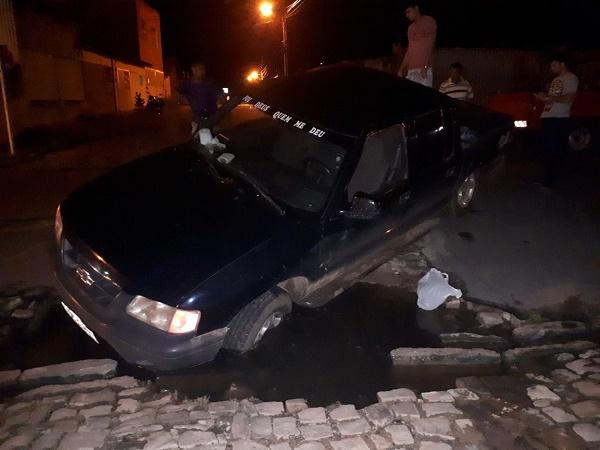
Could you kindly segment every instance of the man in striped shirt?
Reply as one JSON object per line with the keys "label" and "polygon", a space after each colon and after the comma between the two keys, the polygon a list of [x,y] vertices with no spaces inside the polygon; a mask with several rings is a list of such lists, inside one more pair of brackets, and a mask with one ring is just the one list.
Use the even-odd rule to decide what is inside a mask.
{"label": "man in striped shirt", "polygon": [[440,92],[449,96],[454,99],[466,101],[471,101],[474,97],[472,86],[468,81],[463,78],[463,67],[460,62],[456,62],[451,65],[449,71],[449,78],[441,84],[439,90]]}

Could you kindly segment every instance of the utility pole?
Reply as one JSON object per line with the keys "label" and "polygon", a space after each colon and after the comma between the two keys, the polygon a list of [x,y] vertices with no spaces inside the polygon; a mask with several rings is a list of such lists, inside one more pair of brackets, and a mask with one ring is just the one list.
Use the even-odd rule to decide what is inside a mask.
{"label": "utility pole", "polygon": [[284,76],[288,77],[288,51],[287,32],[286,15],[282,15],[282,33],[283,39],[282,43],[283,47],[283,68]]}

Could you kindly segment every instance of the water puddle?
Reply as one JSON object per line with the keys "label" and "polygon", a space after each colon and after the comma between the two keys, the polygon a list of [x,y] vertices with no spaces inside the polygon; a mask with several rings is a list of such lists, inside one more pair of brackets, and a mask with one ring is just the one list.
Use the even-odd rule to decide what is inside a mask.
{"label": "water puddle", "polygon": [[[376,401],[376,392],[402,386],[422,391],[452,388],[458,376],[496,374],[497,368],[481,367],[394,367],[389,357],[389,351],[398,347],[439,347],[437,333],[458,331],[469,327],[474,319],[467,313],[440,308],[432,312],[421,311],[416,306],[416,295],[399,289],[370,284],[357,284],[321,309],[312,310],[295,307],[291,316],[278,327],[267,334],[257,349],[245,355],[221,354],[211,364],[172,374],[160,375],[156,378],[157,388],[175,389],[190,397],[209,395],[212,401],[253,396],[266,401],[305,398],[313,405],[327,405],[336,401],[364,406]],[[97,345],[85,336],[60,309],[54,307],[41,329],[32,338],[13,344],[10,353],[2,352],[0,365],[27,368],[88,358],[120,358],[105,344]],[[120,373],[153,379],[151,374],[120,363]]]}

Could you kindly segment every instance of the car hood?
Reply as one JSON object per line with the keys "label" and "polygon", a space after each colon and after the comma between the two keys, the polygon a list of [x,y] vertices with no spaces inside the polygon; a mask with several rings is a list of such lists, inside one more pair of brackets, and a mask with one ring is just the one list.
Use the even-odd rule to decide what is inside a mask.
{"label": "car hood", "polygon": [[65,235],[82,244],[98,256],[115,271],[124,290],[131,294],[142,295],[170,304],[177,304],[181,297],[219,270],[270,239],[285,226],[287,216],[282,216],[248,184],[232,178],[219,178],[204,159],[189,144],[137,160],[104,176],[70,195],[61,206]]}

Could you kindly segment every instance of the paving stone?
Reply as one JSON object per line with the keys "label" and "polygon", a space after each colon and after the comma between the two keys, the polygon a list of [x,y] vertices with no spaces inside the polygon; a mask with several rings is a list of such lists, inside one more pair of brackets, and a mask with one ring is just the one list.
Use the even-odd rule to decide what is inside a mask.
{"label": "paving stone", "polygon": [[551,344],[511,349],[503,353],[503,359],[508,364],[513,363],[519,360],[550,355],[567,352],[577,352],[577,353],[596,347],[595,343],[587,341],[575,341],[563,344]]}
{"label": "paving stone", "polygon": [[573,426],[573,431],[578,435],[585,441],[589,443],[600,442],[600,428],[594,425],[587,423],[580,423],[582,424],[577,424]]}
{"label": "paving stone", "polygon": [[295,417],[282,417],[280,418],[273,418],[273,435],[278,439],[287,439],[301,435],[297,425]]}
{"label": "paving stone", "polygon": [[160,398],[142,403],[141,408],[159,408],[166,405],[171,404],[173,400],[173,395],[169,392],[163,394]]}
{"label": "paving stone", "polygon": [[174,436],[170,433],[165,431],[159,431],[161,432],[156,432],[148,436],[146,443],[143,448],[143,450],[166,450],[175,449],[179,448],[177,441]]}
{"label": "paving stone", "polygon": [[451,394],[446,391],[433,391],[429,392],[425,392],[420,395],[426,402],[447,402],[451,403],[454,402],[454,398]]}
{"label": "paving stone", "polygon": [[109,389],[105,389],[96,392],[86,393],[78,393],[73,396],[70,401],[69,405],[77,407],[88,407],[96,404],[103,403],[113,404],[116,398],[116,393]]}
{"label": "paving stone", "polygon": [[187,431],[180,435],[178,441],[179,447],[183,449],[194,448],[198,446],[202,446],[213,445],[218,444],[218,440],[216,436],[213,432],[197,431]]}
{"label": "paving stone", "polygon": [[568,429],[560,427],[556,427],[549,429],[544,429],[533,435],[539,442],[546,446],[545,448],[556,450],[570,450],[581,449],[584,445],[580,437],[573,433]]}
{"label": "paving stone", "polygon": [[86,419],[96,416],[106,416],[111,414],[112,409],[112,405],[102,405],[91,408],[85,409],[79,411],[79,414]]}
{"label": "paving stone", "polygon": [[584,337],[587,333],[587,329],[585,324],[581,322],[569,321],[556,321],[552,322],[546,322],[525,324],[519,327],[513,329],[513,338],[517,343],[526,344],[541,342],[551,342],[552,339],[577,338]]}
{"label": "paving stone", "polygon": [[307,442],[309,443],[304,443],[296,447],[296,450],[326,450],[322,443],[316,442]]}
{"label": "paving stone", "polygon": [[237,401],[233,400],[217,402],[212,402],[208,405],[208,409],[209,413],[216,415],[230,414],[233,415],[238,409],[239,405]]}
{"label": "paving stone", "polygon": [[15,309],[11,315],[10,317],[19,320],[23,320],[32,319],[34,315],[33,311],[29,309]]}
{"label": "paving stone", "polygon": [[398,403],[390,403],[389,408],[395,417],[401,419],[421,418],[419,411],[414,403],[410,402],[400,402]]}
{"label": "paving stone", "polygon": [[393,448],[393,444],[390,439],[381,435],[377,434],[373,434],[368,436],[373,445],[375,449],[376,450],[390,450]]}
{"label": "paving stone", "polygon": [[322,424],[320,425],[304,425],[300,427],[300,431],[305,440],[309,441],[316,440],[320,440],[330,438],[333,436],[333,432],[330,426],[326,424]]}
{"label": "paving stone", "polygon": [[363,409],[366,416],[369,420],[374,426],[379,428],[383,428],[393,422],[394,416],[388,406],[384,403],[380,403],[371,405]]}
{"label": "paving stone", "polygon": [[46,432],[33,442],[31,449],[34,450],[53,450],[57,448],[60,441],[64,433],[56,432]]}
{"label": "paving stone", "polygon": [[11,415],[25,409],[30,409],[36,404],[33,402],[19,402],[9,406],[5,409],[5,413]]}
{"label": "paving stone", "polygon": [[493,335],[483,335],[474,333],[462,332],[458,333],[443,333],[439,335],[443,347],[463,348],[467,348],[471,349],[476,348],[481,348],[499,351],[504,351],[511,347],[510,341],[502,337]]}
{"label": "paving stone", "polygon": [[549,406],[542,409],[542,411],[556,422],[559,423],[563,423],[574,422],[578,419],[573,415],[567,412],[560,408],[552,406]]}
{"label": "paving stone", "polygon": [[151,408],[147,408],[142,410],[135,413],[125,414],[121,414],[118,418],[121,423],[127,422],[133,420],[134,420],[147,416],[151,416],[151,417],[153,421],[156,415],[156,410],[155,410]]}
{"label": "paving stone", "polygon": [[325,423],[328,421],[326,416],[325,409],[321,407],[315,408],[310,408],[303,410],[298,413],[298,418],[301,424],[305,424],[305,425]]}
{"label": "paving stone", "polygon": [[392,424],[386,427],[385,429],[390,435],[394,444],[397,445],[414,445],[414,439],[410,431],[407,426],[403,425]]}
{"label": "paving stone", "polygon": [[157,421],[164,425],[172,425],[189,423],[189,411],[177,411],[175,412],[171,412],[157,415]]}
{"label": "paving stone", "polygon": [[485,328],[489,328],[503,324],[504,320],[500,313],[492,312],[478,312],[476,315],[476,319],[480,326]]}
{"label": "paving stone", "polygon": [[306,400],[302,399],[291,399],[285,401],[285,405],[287,412],[292,413],[296,413],[308,408],[308,406]]}
{"label": "paving stone", "polygon": [[586,397],[600,397],[600,385],[596,382],[585,380],[586,381],[581,381],[573,383],[573,387],[579,391],[580,393]]}
{"label": "paving stone", "polygon": [[447,391],[452,397],[458,400],[469,401],[476,401],[480,399],[478,395],[470,390],[465,388],[454,388]]}
{"label": "paving stone", "polygon": [[545,399],[541,400],[537,400],[533,402],[534,407],[538,408],[542,408],[549,407],[551,404],[552,403],[548,400]]}
{"label": "paving stone", "polygon": [[391,351],[390,354],[394,365],[411,366],[427,364],[434,365],[500,365],[502,361],[501,355],[493,350],[481,349],[441,348],[399,348]]}
{"label": "paving stone", "polygon": [[338,430],[342,436],[352,436],[364,434],[370,432],[371,428],[368,422],[364,418],[360,418],[355,420],[342,422],[338,423]]}
{"label": "paving stone", "polygon": [[571,409],[579,418],[591,418],[600,417],[600,401],[594,400],[588,400],[569,405]]}
{"label": "paving stone", "polygon": [[19,379],[19,383],[25,386],[39,385],[59,381],[64,383],[97,378],[107,378],[113,376],[116,371],[117,362],[109,359],[90,359],[40,367],[24,370]]}
{"label": "paving stone", "polygon": [[456,437],[463,443],[477,445],[482,443],[485,441],[485,437],[476,429],[471,419],[458,419],[454,421],[458,431]]}
{"label": "paving stone", "polygon": [[58,421],[54,422],[52,427],[52,431],[66,433],[72,433],[77,431],[80,422],[76,419],[65,419]]}
{"label": "paving stone", "polygon": [[61,441],[58,450],[72,450],[95,449],[103,448],[108,432],[103,430],[98,430],[94,431],[71,433],[65,435]]}
{"label": "paving stone", "polygon": [[414,431],[418,436],[426,438],[437,438],[451,441],[456,440],[451,430],[450,422],[447,418],[441,417],[430,418],[416,419],[410,422],[414,430]]}
{"label": "paving stone", "polygon": [[289,443],[285,442],[281,443],[279,443],[270,445],[270,450],[292,450],[292,448]]}
{"label": "paving stone", "polygon": [[330,411],[329,415],[332,420],[339,422],[359,419],[360,417],[354,405],[342,405]]}
{"label": "paving stone", "polygon": [[284,404],[281,402],[262,402],[264,403],[259,403],[255,405],[257,411],[259,415],[266,416],[275,416],[283,414],[284,410]]}
{"label": "paving stone", "polygon": [[140,409],[141,405],[139,401],[135,399],[131,398],[121,398],[118,402],[117,408],[115,409],[115,413],[121,414],[126,413],[135,413]]}
{"label": "paving stone", "polygon": [[253,438],[271,438],[273,432],[272,425],[272,421],[271,417],[258,416],[251,418],[251,433]]}
{"label": "paving stone", "polygon": [[33,425],[39,424],[47,418],[50,412],[50,408],[48,404],[41,404],[32,411],[29,416],[29,423]]}
{"label": "paving stone", "polygon": [[67,396],[61,395],[57,396],[45,397],[41,399],[41,403],[49,404],[53,405],[54,404],[66,404],[67,400]]}
{"label": "paving stone", "polygon": [[560,363],[564,363],[572,361],[577,358],[571,353],[559,353],[554,356],[555,361]]}
{"label": "paving stone", "polygon": [[11,415],[6,418],[3,425],[5,428],[9,428],[21,425],[29,424],[30,411],[26,411],[20,413]]}
{"label": "paving stone", "polygon": [[21,375],[21,370],[9,370],[7,371],[0,371],[0,388],[4,388],[16,385],[20,375]]}
{"label": "paving stone", "polygon": [[50,422],[53,422],[69,418],[75,418],[77,415],[77,411],[76,409],[68,408],[60,408],[62,409],[55,410],[51,415],[49,419]]}
{"label": "paving stone", "polygon": [[421,406],[427,418],[440,415],[460,415],[463,413],[455,407],[452,403],[425,403]]}
{"label": "paving stone", "polygon": [[419,450],[452,450],[452,447],[448,444],[442,442],[424,441],[419,445]]}
{"label": "paving stone", "polygon": [[233,416],[231,430],[232,437],[234,440],[243,439],[249,439],[251,430],[250,427],[250,419],[246,414],[242,413],[237,413]]}
{"label": "paving stone", "polygon": [[600,356],[600,350],[596,349],[592,349],[578,355],[580,359],[587,359],[596,357]]}
{"label": "paving stone", "polygon": [[551,372],[553,379],[560,383],[570,383],[577,380],[582,377],[569,370],[565,369],[556,369]]}
{"label": "paving stone", "polygon": [[98,416],[94,417],[91,417],[85,421],[85,428],[91,430],[97,430],[108,429],[111,425],[112,421],[110,417],[104,416]]}
{"label": "paving stone", "polygon": [[247,440],[243,440],[241,441],[237,441],[233,442],[232,446],[232,450],[269,450],[268,447],[262,444],[258,443],[254,441]]}
{"label": "paving stone", "polygon": [[18,395],[15,399],[22,400],[31,400],[40,398],[66,394],[76,392],[85,392],[97,390],[105,388],[108,386],[108,381],[104,379],[100,380],[87,381],[73,384],[67,384],[61,385],[57,384],[53,385],[47,385],[32,389]]}
{"label": "paving stone", "polygon": [[388,391],[382,391],[377,393],[378,401],[383,403],[386,402],[413,402],[417,400],[416,396],[414,392],[408,389],[402,388]]}
{"label": "paving stone", "polygon": [[141,433],[144,428],[151,426],[156,425],[159,427],[157,429],[151,428],[152,431],[158,431],[163,429],[163,426],[155,423],[155,415],[146,415],[144,416],[129,420],[123,423],[112,429],[111,434],[118,436],[123,436],[131,434],[137,434]]}
{"label": "paving stone", "polygon": [[121,390],[118,394],[119,397],[139,397],[144,394],[148,392],[149,388],[147,387],[138,387],[134,388]]}
{"label": "paving stone", "polygon": [[600,381],[600,373],[593,373],[595,374],[591,374],[587,375],[587,378],[590,379],[597,381]]}
{"label": "paving stone", "polygon": [[26,434],[21,434],[10,438],[0,445],[0,450],[14,450],[28,447],[33,440],[33,435],[29,433],[24,433]]}
{"label": "paving stone", "polygon": [[565,364],[566,368],[579,375],[584,375],[588,373],[600,373],[600,366],[595,364],[591,360],[587,359],[578,359]]}
{"label": "paving stone", "polygon": [[552,391],[547,387],[543,385],[534,385],[536,386],[531,386],[527,388],[527,394],[532,401],[539,400],[560,401],[560,397]]}
{"label": "paving stone", "polygon": [[333,450],[369,450],[369,448],[363,439],[359,437],[354,437],[356,438],[351,438],[343,439],[339,441],[330,441],[330,445],[332,446]]}
{"label": "paving stone", "polygon": [[108,380],[108,386],[111,387],[117,388],[120,390],[132,389],[136,388],[140,386],[140,382],[136,379],[130,376],[121,376],[119,377],[115,377]]}
{"label": "paving stone", "polygon": [[552,384],[554,383],[553,380],[545,376],[540,374],[530,373],[526,373],[525,376],[529,379],[533,381],[536,381],[541,383]]}

